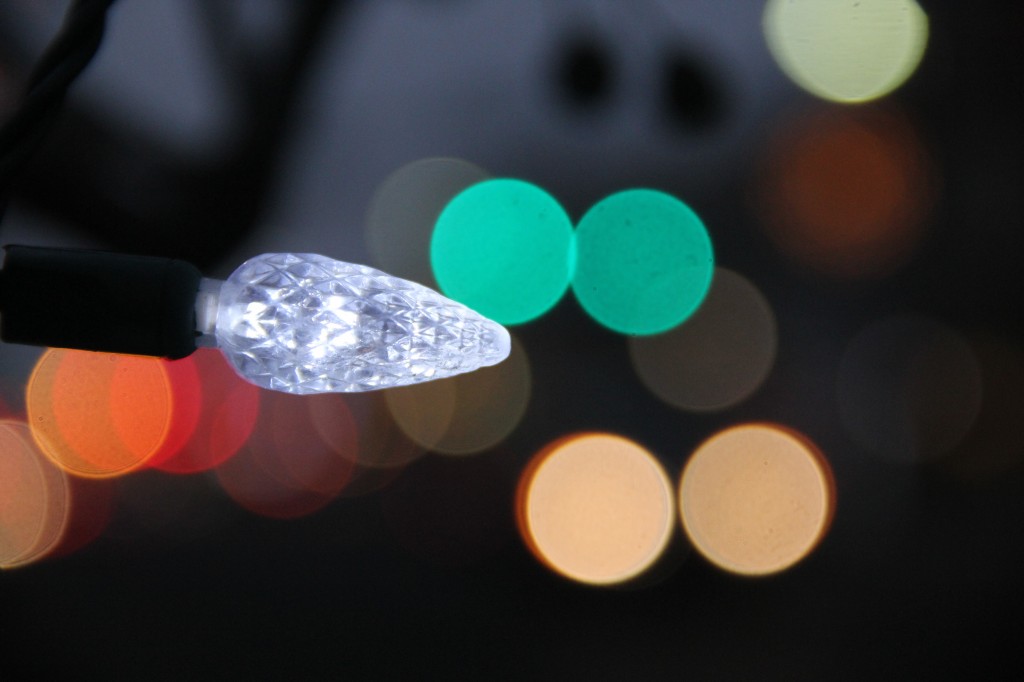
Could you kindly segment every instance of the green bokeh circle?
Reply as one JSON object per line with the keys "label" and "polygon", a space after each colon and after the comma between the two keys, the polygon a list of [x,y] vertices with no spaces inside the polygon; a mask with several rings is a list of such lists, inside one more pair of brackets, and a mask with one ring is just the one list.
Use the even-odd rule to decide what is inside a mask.
{"label": "green bokeh circle", "polygon": [[431,263],[442,293],[502,324],[518,324],[537,318],[552,308],[566,292],[572,275],[574,256],[572,224],[561,205],[546,192],[529,183],[511,179],[493,179],[471,186],[452,199],[438,217],[431,243]]}
{"label": "green bokeh circle", "polygon": [[697,215],[687,205],[667,194],[653,190],[635,189],[613,194],[593,206],[580,221],[576,232],[577,254],[576,272],[572,284],[575,295],[584,309],[599,323],[619,333],[642,335],[664,332],[678,325],[696,311],[710,287],[714,266],[713,250],[707,230]]}

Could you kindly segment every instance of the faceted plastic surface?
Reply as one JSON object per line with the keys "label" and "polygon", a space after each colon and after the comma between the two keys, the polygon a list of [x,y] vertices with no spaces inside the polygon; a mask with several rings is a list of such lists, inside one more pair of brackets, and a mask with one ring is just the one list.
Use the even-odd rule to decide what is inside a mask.
{"label": "faceted plastic surface", "polygon": [[369,267],[346,263],[315,254],[265,254],[246,261],[224,283],[220,290],[215,333],[218,344],[240,375],[261,387],[297,394],[364,391],[400,386],[446,377],[498,363],[508,356],[511,341],[504,327],[422,285],[391,276]]}

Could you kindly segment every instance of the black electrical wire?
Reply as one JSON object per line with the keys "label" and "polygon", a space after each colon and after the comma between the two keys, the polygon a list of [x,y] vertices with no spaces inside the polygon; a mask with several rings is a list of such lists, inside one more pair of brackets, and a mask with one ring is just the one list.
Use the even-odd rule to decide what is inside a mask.
{"label": "black electrical wire", "polygon": [[41,57],[29,76],[25,96],[19,107],[0,130],[0,203],[0,216],[6,203],[6,196],[19,171],[37,148],[58,115],[71,85],[95,56],[102,42],[108,10],[115,0],[74,0],[67,11],[61,30]]}

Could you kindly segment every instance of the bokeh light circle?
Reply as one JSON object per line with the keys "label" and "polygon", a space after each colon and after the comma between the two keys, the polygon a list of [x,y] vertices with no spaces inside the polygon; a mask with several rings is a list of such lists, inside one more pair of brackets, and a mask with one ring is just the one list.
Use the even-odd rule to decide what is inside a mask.
{"label": "bokeh light circle", "polygon": [[409,438],[427,448],[444,454],[461,455],[481,452],[501,442],[516,428],[525,413],[530,398],[531,376],[527,355],[521,343],[512,335],[510,357],[501,363],[440,381],[429,382],[387,391],[386,399],[395,421]]}
{"label": "bokeh light circle", "polygon": [[425,449],[430,450],[442,439],[456,409],[456,390],[453,378],[390,389],[385,393],[385,400],[395,423],[407,437]]}
{"label": "bokeh light circle", "polygon": [[572,225],[564,210],[552,196],[532,184],[515,179],[494,179],[475,184],[459,194],[445,207],[437,221],[431,243],[431,261],[437,281],[446,295],[503,324],[519,324],[535,319],[551,309],[563,296],[571,279],[574,255]]}
{"label": "bokeh light circle", "polygon": [[490,177],[486,171],[470,162],[454,158],[427,158],[403,166],[393,173],[382,183],[373,196],[367,213],[366,230],[367,246],[374,260],[373,265],[392,275],[430,286],[437,287],[430,263],[430,243],[437,218],[448,203],[463,190]]}
{"label": "bokeh light circle", "polygon": [[[65,471],[83,477],[106,477],[122,475],[146,465],[170,440],[177,446],[184,439],[174,435],[176,430],[173,388],[162,359],[58,349],[53,349],[41,356],[31,375],[26,394],[28,418],[35,438],[43,452]],[[193,425],[191,412],[182,411]]]}
{"label": "bokeh light circle", "polygon": [[539,560],[557,573],[576,581],[596,585],[612,585],[631,580],[648,570],[664,552],[673,528],[674,507],[670,483],[662,467],[653,455],[635,442],[613,434],[592,433],[566,437],[549,445],[535,456],[521,477],[517,501],[517,516],[524,541]]}
{"label": "bokeh light circle", "polygon": [[[147,460],[147,466],[155,467],[179,455],[194,438],[204,412],[203,392],[200,380],[200,374],[195,355],[172,361],[162,359],[157,361],[166,378],[166,384],[171,388],[171,423],[167,434],[157,451]],[[125,372],[111,384],[112,393],[120,398],[112,402],[112,412],[115,424],[127,444],[137,437],[131,434],[138,431],[137,410],[133,405],[136,399],[145,401],[152,388],[146,385],[146,376],[138,371],[133,373]],[[141,359],[145,366],[150,366],[150,358],[126,358],[128,363]]]}
{"label": "bokeh light circle", "polygon": [[[352,479],[356,468],[358,441],[358,427],[343,394],[336,393],[302,396],[264,390],[261,394],[260,418],[250,438],[238,452],[215,469],[216,478],[227,495],[240,506],[259,515],[281,519],[295,519],[321,510],[338,497]],[[313,421],[311,403],[323,403],[316,411],[333,413],[334,418],[330,430],[317,429]]]}
{"label": "bokeh light circle", "polygon": [[981,370],[971,345],[962,335],[936,320],[916,315],[895,315],[875,321],[858,333],[848,345],[840,364],[837,387],[840,416],[849,436],[869,452],[883,459],[904,464],[915,464],[949,453],[961,442],[973,425],[980,411],[983,388]]}
{"label": "bokeh light circle", "polygon": [[26,424],[3,419],[0,423],[0,568],[8,569],[33,563],[48,553],[60,540],[66,525],[70,506],[68,481],[65,474],[39,451]]}
{"label": "bokeh light circle", "polygon": [[780,67],[796,84],[818,97],[836,102],[862,102],[882,97],[898,87],[915,71],[924,53],[928,38],[928,18],[915,0],[860,0],[854,3],[829,0],[769,0],[764,9],[763,28],[769,49]]}
{"label": "bokeh light circle", "polygon": [[[220,350],[213,348],[200,348],[189,357],[169,364],[173,368],[187,362],[200,380],[194,405],[201,407],[191,434],[181,446],[149,464],[155,468],[168,473],[189,474],[210,470],[227,460],[241,448],[254,429],[259,413],[259,388],[244,380],[236,373]],[[189,404],[178,400],[179,409],[190,410]]]}
{"label": "bokeh light circle", "polygon": [[932,204],[937,173],[930,155],[910,121],[895,111],[861,109],[817,112],[795,117],[774,133],[756,180],[757,212],[770,238],[782,252],[800,264],[827,275],[844,279],[878,278],[889,274],[910,259],[923,237],[925,220]]}
{"label": "bokeh light circle", "polygon": [[717,433],[700,445],[689,459],[682,476],[679,491],[681,517],[685,531],[696,549],[713,564],[728,571],[744,575],[767,575],[787,569],[807,556],[819,543],[831,522],[835,498],[831,472],[823,456],[807,438],[789,429],[769,424],[743,424]]}
{"label": "bokeh light circle", "polygon": [[633,189],[613,194],[594,205],[580,220],[576,234],[577,252],[576,271],[572,282],[573,290],[582,307],[599,323],[617,332],[629,334],[655,334],[671,329],[688,318],[704,300],[711,283],[714,261],[710,238],[700,218],[684,203],[665,193],[644,189]]}
{"label": "bokeh light circle", "polygon": [[682,325],[659,335],[630,337],[628,343],[633,366],[644,385],[663,401],[681,409],[693,411],[715,411],[737,405],[758,389],[770,372],[775,359],[778,340],[776,321],[771,307],[756,286],[739,274],[724,268],[716,268],[713,283],[706,299],[694,315]]}
{"label": "bokeh light circle", "polygon": [[[359,436],[358,448],[354,455],[361,474],[373,469],[382,470],[386,481],[389,470],[395,474],[427,452],[425,447],[409,438],[396,423],[388,406],[387,397],[393,390],[352,394],[350,403],[358,424]],[[311,419],[316,429],[323,435],[334,429],[336,418],[333,410],[328,410],[325,403],[310,403]]]}

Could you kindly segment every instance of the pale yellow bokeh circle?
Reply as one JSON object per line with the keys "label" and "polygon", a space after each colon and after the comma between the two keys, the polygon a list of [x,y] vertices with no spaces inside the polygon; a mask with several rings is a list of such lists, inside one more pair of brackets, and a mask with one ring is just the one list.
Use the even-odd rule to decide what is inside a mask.
{"label": "pale yellow bokeh circle", "polygon": [[559,574],[582,583],[608,585],[625,582],[642,574],[661,556],[671,535],[674,515],[671,485],[662,467],[653,455],[635,442],[616,435],[595,433],[568,437],[551,444],[537,455],[521,479],[517,503],[520,530],[527,545],[540,561]]}
{"label": "pale yellow bokeh circle", "polygon": [[823,99],[840,102],[862,102],[879,98],[899,87],[916,69],[923,55],[928,39],[928,18],[915,0],[768,0],[763,17],[763,28],[769,49],[782,70],[800,87]]}
{"label": "pale yellow bokeh circle", "polygon": [[766,575],[784,570],[807,556],[817,545],[828,529],[834,506],[834,488],[829,467],[817,449],[804,437],[789,429],[769,424],[745,424],[717,433],[698,447],[685,467],[680,486],[680,511],[685,530],[695,548],[707,559],[720,568],[743,575]]}
{"label": "pale yellow bokeh circle", "polygon": [[395,422],[407,437],[424,448],[448,455],[466,455],[481,452],[496,445],[509,436],[522,420],[529,402],[532,382],[529,362],[524,347],[513,334],[509,358],[501,363],[449,378],[392,389],[386,392],[385,399]]}
{"label": "pale yellow bokeh circle", "polygon": [[454,381],[450,378],[391,389],[385,393],[385,400],[395,422],[404,434],[415,443],[428,450],[434,448],[444,436],[455,412],[457,399]]}
{"label": "pale yellow bokeh circle", "polygon": [[404,165],[389,176],[377,189],[368,208],[365,231],[367,246],[373,259],[373,265],[392,275],[417,282],[433,288],[438,288],[430,262],[430,242],[438,216],[448,203],[463,190],[490,177],[488,172],[465,160],[454,158],[426,158]]}

